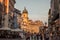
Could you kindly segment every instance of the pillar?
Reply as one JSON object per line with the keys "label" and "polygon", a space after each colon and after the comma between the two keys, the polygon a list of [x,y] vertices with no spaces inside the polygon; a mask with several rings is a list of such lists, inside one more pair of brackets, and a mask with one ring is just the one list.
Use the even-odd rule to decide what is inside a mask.
{"label": "pillar", "polygon": [[8,19],[9,7],[9,0],[5,0],[6,11],[5,9],[6,13],[5,11],[6,14],[5,16],[5,20],[4,24],[5,28],[8,28]]}

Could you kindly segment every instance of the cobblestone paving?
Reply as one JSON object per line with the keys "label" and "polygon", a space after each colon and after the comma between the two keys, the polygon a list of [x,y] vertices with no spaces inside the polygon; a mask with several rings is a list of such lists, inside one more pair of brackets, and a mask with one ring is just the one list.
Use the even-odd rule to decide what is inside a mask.
{"label": "cobblestone paving", "polygon": [[21,39],[0,39],[1,40],[23,40]]}

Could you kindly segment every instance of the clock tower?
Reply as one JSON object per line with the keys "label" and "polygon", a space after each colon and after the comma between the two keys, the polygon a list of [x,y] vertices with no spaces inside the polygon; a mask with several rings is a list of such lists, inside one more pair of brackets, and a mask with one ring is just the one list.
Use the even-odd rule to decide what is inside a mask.
{"label": "clock tower", "polygon": [[22,19],[22,21],[23,25],[27,25],[28,23],[28,12],[26,8],[24,6],[24,9],[22,13],[22,17],[21,15]]}

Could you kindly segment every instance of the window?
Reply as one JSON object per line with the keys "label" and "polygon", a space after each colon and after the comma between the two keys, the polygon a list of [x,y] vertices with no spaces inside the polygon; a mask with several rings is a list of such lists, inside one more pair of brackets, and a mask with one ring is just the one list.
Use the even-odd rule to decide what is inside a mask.
{"label": "window", "polygon": [[10,23],[10,18],[9,21]]}
{"label": "window", "polygon": [[3,22],[5,19],[6,18],[3,18]]}
{"label": "window", "polygon": [[56,27],[56,30],[59,31],[59,27]]}

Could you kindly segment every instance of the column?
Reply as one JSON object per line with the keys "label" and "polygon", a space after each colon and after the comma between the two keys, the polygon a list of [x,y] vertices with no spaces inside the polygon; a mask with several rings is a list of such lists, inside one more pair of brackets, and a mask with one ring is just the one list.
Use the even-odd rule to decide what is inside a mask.
{"label": "column", "polygon": [[6,12],[4,13],[6,13],[5,17],[5,21],[4,24],[5,28],[8,28],[8,19],[9,7],[9,0],[5,0]]}

